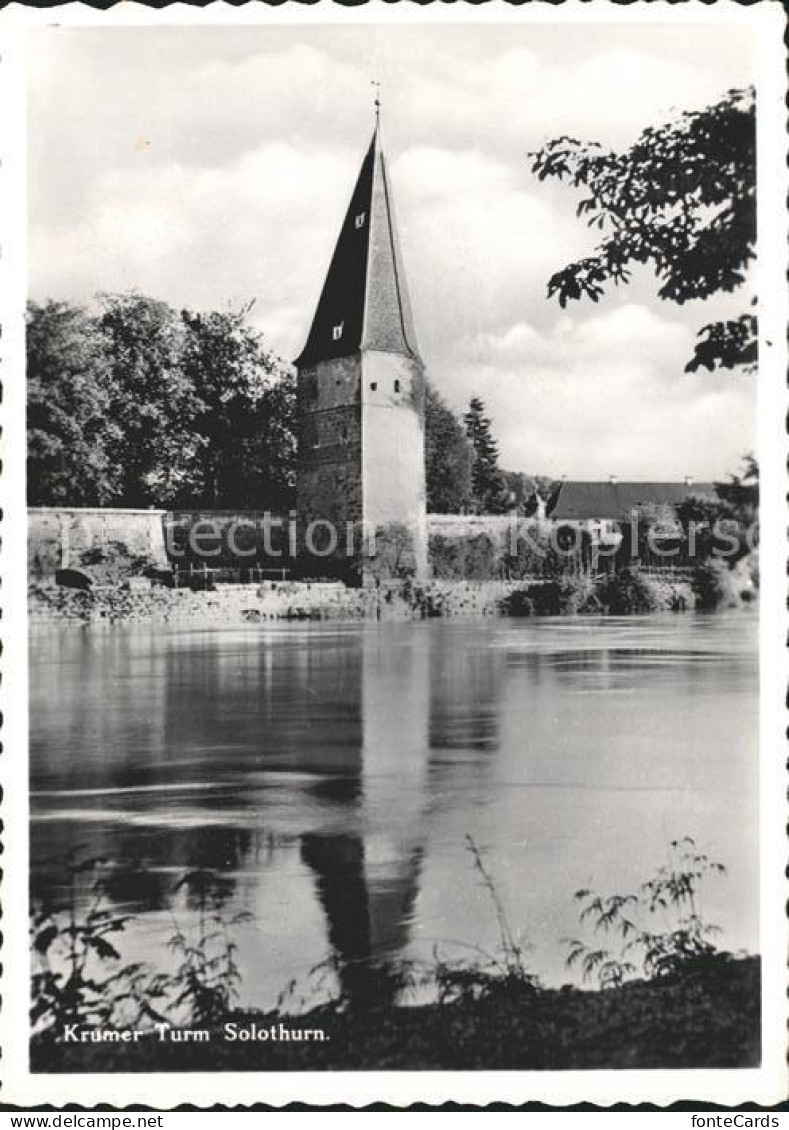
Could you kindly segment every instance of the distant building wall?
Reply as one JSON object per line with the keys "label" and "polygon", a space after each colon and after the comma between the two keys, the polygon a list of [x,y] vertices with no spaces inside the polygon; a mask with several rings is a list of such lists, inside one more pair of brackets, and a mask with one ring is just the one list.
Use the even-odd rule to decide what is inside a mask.
{"label": "distant building wall", "polygon": [[164,511],[102,508],[28,508],[28,566],[30,575],[40,578],[50,576],[62,568],[78,568],[102,556],[111,556],[128,560],[141,559],[158,568],[168,568],[163,525]]}

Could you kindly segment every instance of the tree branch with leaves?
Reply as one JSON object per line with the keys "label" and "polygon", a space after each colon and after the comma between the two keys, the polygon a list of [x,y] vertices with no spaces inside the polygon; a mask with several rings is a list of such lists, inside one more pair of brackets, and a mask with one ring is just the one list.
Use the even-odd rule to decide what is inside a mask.
{"label": "tree branch with leaves", "polygon": [[[602,234],[595,252],[557,271],[548,281],[548,297],[557,296],[561,306],[584,297],[598,301],[609,283],[627,284],[634,265],[650,264],[658,277],[660,298],[679,304],[738,289],[746,282],[748,265],[755,255],[756,197],[755,91],[750,88],[730,90],[721,100],[704,110],[683,112],[676,120],[645,129],[631,148],[617,152],[563,135],[530,154],[531,169],[541,181],[551,178],[585,191],[576,213]],[[757,358],[757,320],[749,309],[736,318],[703,325],[686,371],[744,368],[754,370]]]}

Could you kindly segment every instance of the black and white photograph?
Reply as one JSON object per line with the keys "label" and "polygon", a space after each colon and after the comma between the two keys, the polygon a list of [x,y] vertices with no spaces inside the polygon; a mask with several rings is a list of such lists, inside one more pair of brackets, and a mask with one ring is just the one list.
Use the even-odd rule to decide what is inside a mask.
{"label": "black and white photograph", "polygon": [[20,208],[3,275],[6,388],[6,506],[3,685],[13,763],[6,771],[9,930],[5,1025],[15,1031],[6,1098],[19,1102],[301,1102],[478,1100],[778,1102],[785,1097],[783,819],[785,550],[783,138],[780,5],[563,5],[537,13],[494,3],[460,13],[373,2],[358,9],[201,13],[52,11],[0,20],[0,44],[26,101],[0,135],[4,199]]}

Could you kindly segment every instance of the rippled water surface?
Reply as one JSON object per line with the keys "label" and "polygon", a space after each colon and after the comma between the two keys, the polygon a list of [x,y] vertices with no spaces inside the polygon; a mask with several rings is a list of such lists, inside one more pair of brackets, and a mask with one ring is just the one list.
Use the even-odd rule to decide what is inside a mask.
{"label": "rippled water surface", "polygon": [[728,865],[729,873],[705,891],[705,914],[723,928],[725,945],[757,951],[757,621],[752,612],[643,618],[252,626],[218,631],[129,629],[41,634],[31,641],[32,869],[37,884],[56,883],[55,861],[76,845],[83,854],[141,865],[145,879],[117,883],[113,898],[136,914],[123,939],[124,956],[166,965],[172,883],[188,868],[205,867],[223,873],[228,906],[252,912],[240,935],[243,1003],[269,1005],[293,977],[311,994],[309,971],[332,953],[345,961],[429,956],[435,945],[455,956],[497,946],[496,916],[465,844],[467,834],[480,846],[512,925],[532,944],[531,962],[548,983],[566,980],[560,938],[578,933],[573,891],[589,884],[606,893],[630,890],[666,860],[669,840],[688,834]]}

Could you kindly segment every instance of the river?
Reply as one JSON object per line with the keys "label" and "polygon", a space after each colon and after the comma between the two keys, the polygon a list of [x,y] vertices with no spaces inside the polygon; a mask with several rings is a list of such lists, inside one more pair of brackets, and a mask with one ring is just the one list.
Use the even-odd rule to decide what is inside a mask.
{"label": "river", "polygon": [[469,850],[469,835],[480,852],[514,932],[529,946],[528,962],[548,985],[569,981],[561,938],[579,935],[575,890],[628,893],[668,861],[671,841],[688,835],[728,868],[704,890],[703,914],[722,928],[720,943],[758,952],[758,719],[757,616],[749,610],[708,615],[419,622],[402,624],[257,625],[223,630],[116,628],[105,631],[53,630],[33,634],[30,665],[31,865],[34,889],[63,897],[62,860],[68,850],[112,864],[111,900],[134,916],[118,941],[124,958],[164,967],[173,960],[166,946],[176,920],[190,924],[195,908],[173,885],[190,868],[218,872],[224,913],[246,910],[251,918],[238,927],[242,1005],[269,1007],[288,983],[297,982],[293,1008],[317,1000],[328,987],[318,968],[333,954],[340,965],[442,954],[454,958],[496,951],[499,935],[494,905]]}

